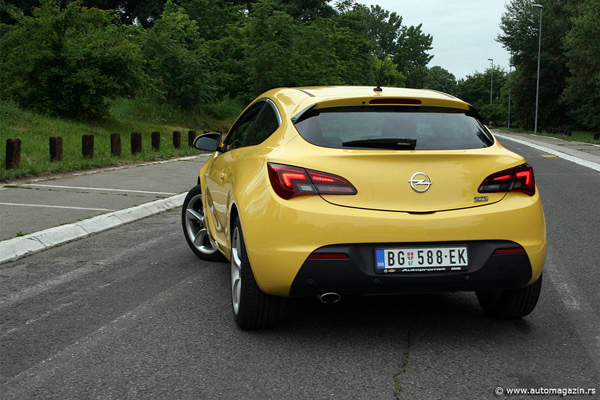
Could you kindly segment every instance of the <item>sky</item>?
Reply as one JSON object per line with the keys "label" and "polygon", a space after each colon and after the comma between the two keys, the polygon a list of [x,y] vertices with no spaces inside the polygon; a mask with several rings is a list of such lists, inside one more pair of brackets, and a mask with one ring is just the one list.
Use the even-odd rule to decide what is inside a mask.
{"label": "sky", "polygon": [[408,26],[422,24],[421,31],[433,36],[433,49],[428,53],[434,56],[427,67],[440,66],[455,75],[457,79],[463,78],[476,72],[482,72],[491,67],[491,62],[487,59],[493,59],[494,65],[498,65],[508,71],[509,53],[495,39],[501,31],[499,26],[501,17],[506,9],[504,0],[357,0],[357,2],[368,5],[378,5],[391,12],[395,12],[403,18],[403,25]]}

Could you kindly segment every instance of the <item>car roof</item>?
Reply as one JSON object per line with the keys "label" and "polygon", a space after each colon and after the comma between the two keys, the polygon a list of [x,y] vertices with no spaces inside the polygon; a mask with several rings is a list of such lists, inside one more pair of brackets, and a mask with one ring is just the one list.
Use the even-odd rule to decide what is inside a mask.
{"label": "car roof", "polygon": [[312,86],[308,87],[282,88],[272,89],[258,98],[268,97],[275,101],[289,118],[308,108],[318,108],[365,105],[375,102],[388,105],[392,104],[415,105],[437,107],[455,108],[466,110],[470,109],[469,104],[453,96],[442,92],[426,89],[418,89],[387,87],[380,87],[381,91],[377,91],[375,87],[365,86]]}

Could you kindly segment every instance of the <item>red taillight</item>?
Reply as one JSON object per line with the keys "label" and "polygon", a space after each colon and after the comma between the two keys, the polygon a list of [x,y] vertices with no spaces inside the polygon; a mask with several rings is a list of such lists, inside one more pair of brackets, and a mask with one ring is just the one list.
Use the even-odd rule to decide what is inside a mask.
{"label": "red taillight", "polygon": [[351,183],[345,179],[339,176],[318,171],[308,170],[298,167],[272,163],[268,163],[268,170],[270,181],[275,192],[281,197],[285,199],[289,199],[295,196],[303,194],[344,195],[353,195],[358,192]]}
{"label": "red taillight", "polygon": [[478,189],[479,193],[503,192],[514,191],[520,191],[532,196],[535,194],[535,181],[532,167],[528,164],[522,164],[522,165],[490,175],[485,179]]}

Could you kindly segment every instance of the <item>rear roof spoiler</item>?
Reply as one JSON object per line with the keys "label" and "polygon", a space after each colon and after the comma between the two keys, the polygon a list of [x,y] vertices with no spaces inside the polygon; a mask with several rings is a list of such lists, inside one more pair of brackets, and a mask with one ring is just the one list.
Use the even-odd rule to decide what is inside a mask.
{"label": "rear roof spoiler", "polygon": [[470,104],[469,107],[469,111],[465,114],[472,117],[476,119],[484,125],[483,120],[481,116],[477,110],[473,107]]}
{"label": "rear roof spoiler", "polygon": [[[295,124],[301,120],[304,115],[318,105],[320,103],[314,103],[299,112],[291,118],[291,123]],[[464,110],[462,111],[466,111],[466,115],[470,116],[476,119],[483,124],[483,120],[479,113],[475,108],[470,105],[468,110]]]}

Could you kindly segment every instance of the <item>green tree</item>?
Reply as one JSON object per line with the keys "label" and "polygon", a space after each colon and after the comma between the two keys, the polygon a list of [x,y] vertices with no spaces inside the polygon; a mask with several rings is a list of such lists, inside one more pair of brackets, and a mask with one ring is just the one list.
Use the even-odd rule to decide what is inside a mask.
{"label": "green tree", "polygon": [[408,27],[402,26],[397,43],[398,47],[397,51],[393,58],[394,61],[398,66],[399,71],[405,75],[407,79],[406,84],[407,87],[418,88],[424,87],[428,72],[427,67],[433,56],[427,53],[432,49],[433,36],[423,33],[421,29],[422,24]]}
{"label": "green tree", "polygon": [[[138,23],[145,27],[151,26],[162,11],[166,0],[70,0],[60,0],[59,5],[63,8],[71,3],[78,2],[84,6],[90,8],[98,8],[104,10],[111,10],[119,16],[121,22],[128,24]],[[26,16],[31,16],[34,9],[40,6],[43,0],[10,0],[13,6],[20,10]],[[0,12],[2,12],[2,17],[5,17],[3,10],[9,6],[4,7],[4,0],[0,4]],[[17,22],[13,19],[9,19],[8,23]],[[4,18],[2,20],[6,22]]]}
{"label": "green tree", "polygon": [[143,48],[147,63],[147,72],[151,79],[151,86],[158,97],[182,108],[194,108],[200,103],[212,100],[215,90],[212,77],[211,68],[212,58],[204,41],[199,34],[196,22],[190,19],[185,10],[169,0],[165,6],[163,13],[156,22],[151,30],[146,33],[143,43]]}
{"label": "green tree", "polygon": [[302,85],[339,85],[343,84],[360,85],[364,84],[375,85],[375,71],[379,69],[379,63],[374,64],[372,53],[375,44],[366,35],[368,27],[364,20],[368,13],[364,7],[359,10],[348,10],[331,18],[322,18],[304,23],[299,26],[299,33],[295,39],[295,46],[301,58],[299,69],[300,78],[298,82]]}
{"label": "green tree", "polygon": [[[271,5],[275,11],[282,11],[289,15],[293,18],[298,20],[305,21],[314,20],[318,18],[329,18],[335,15],[335,9],[328,4],[331,0],[277,0],[271,3]],[[234,0],[231,2],[235,5],[243,7],[248,14],[252,14],[255,10],[255,6],[263,0]]]}
{"label": "green tree", "polygon": [[315,20],[319,18],[330,18],[334,16],[335,10],[328,4],[331,0],[280,0],[280,5],[276,8],[287,13],[293,17],[293,18],[305,21]]}
{"label": "green tree", "polygon": [[439,66],[434,66],[428,70],[427,76],[425,81],[424,88],[436,90],[444,92],[449,94],[456,95],[457,93],[457,84],[456,77],[451,73],[445,69]]}
{"label": "green tree", "polygon": [[1,69],[1,91],[3,96],[12,98],[23,107],[36,109],[44,112],[71,117],[80,117],[105,114],[107,110],[106,99],[133,95],[138,87],[141,71],[140,47],[130,39],[136,34],[133,30],[118,26],[116,18],[111,12],[84,7],[76,3],[72,3],[62,10],[58,1],[49,0],[35,9],[32,17],[25,17],[14,26],[2,26],[3,34],[0,39]]}
{"label": "green tree", "polygon": [[[515,73],[513,77],[513,97],[515,108],[515,118],[522,127],[532,128],[534,127],[538,49],[538,41],[540,9],[534,8],[532,0],[511,0],[506,6],[506,12],[502,15],[500,27],[503,33],[498,36],[497,40],[512,54],[515,67]],[[556,2],[545,0],[540,0],[543,9],[542,45],[539,100],[539,126],[560,126],[569,123],[565,106],[560,100],[569,74],[562,46],[563,39],[570,28],[570,9],[566,1]]]}
{"label": "green tree", "polygon": [[365,6],[358,4],[351,0],[344,2],[338,2],[337,6],[338,12],[337,16],[331,19],[339,27],[340,31],[339,40],[335,41],[338,54],[339,54],[340,64],[343,69],[342,75],[344,84],[355,85],[376,85],[380,66],[373,62],[373,56],[376,54],[377,44],[375,40],[370,34],[372,28],[370,26],[372,20],[370,14],[370,10]]}
{"label": "green tree", "polygon": [[218,40],[230,35],[229,28],[230,24],[236,26],[242,22],[244,14],[241,7],[232,3],[231,0],[177,0],[176,3],[184,9],[192,20],[196,22],[200,37],[207,41]]}
{"label": "green tree", "polygon": [[564,46],[567,63],[571,76],[567,78],[566,85],[562,98],[568,106],[568,112],[576,124],[585,128],[596,130],[600,129],[600,4],[600,0],[585,0],[578,10],[578,14],[573,20],[572,28],[567,34],[564,41]]}
{"label": "green tree", "polygon": [[398,66],[393,62],[391,56],[386,56],[384,60],[374,59],[374,67],[377,71],[380,86],[401,87],[405,87],[406,77],[398,70]]}
{"label": "green tree", "polygon": [[252,86],[254,94],[257,95],[269,89],[281,86],[295,86],[298,78],[296,72],[301,59],[294,45],[294,40],[298,31],[293,19],[290,15],[282,11],[275,10],[274,3],[269,0],[264,0],[255,4],[253,12],[248,18],[244,27],[244,40],[245,58],[250,87]]}
{"label": "green tree", "polygon": [[369,31],[369,36],[376,42],[376,56],[383,61],[386,57],[394,55],[398,50],[398,41],[402,27],[402,17],[393,12],[391,13],[377,5],[371,7],[368,15],[369,19],[368,23]]}
{"label": "green tree", "polygon": [[457,85],[457,97],[469,103],[479,110],[485,122],[496,126],[505,125],[507,118],[507,106],[508,104],[504,89],[507,85],[508,78],[505,72],[499,66],[494,66],[493,77],[492,103],[490,103],[490,89],[492,89],[492,70],[490,67],[483,73],[476,72],[459,81]]}

